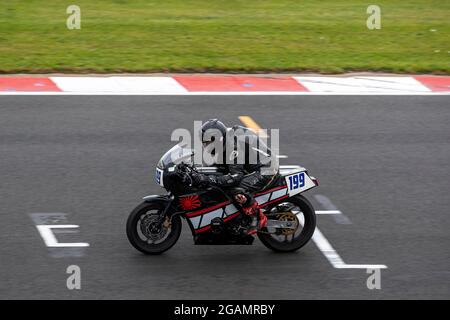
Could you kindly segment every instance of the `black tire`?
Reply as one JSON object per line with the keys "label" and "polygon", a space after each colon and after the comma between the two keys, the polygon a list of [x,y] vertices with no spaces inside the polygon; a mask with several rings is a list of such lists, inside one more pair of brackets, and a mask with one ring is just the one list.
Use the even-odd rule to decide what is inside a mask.
{"label": "black tire", "polygon": [[144,241],[139,234],[138,229],[138,223],[140,220],[141,216],[152,210],[156,210],[161,213],[164,208],[164,203],[160,202],[144,202],[135,208],[129,215],[126,226],[126,231],[129,242],[138,250],[145,254],[154,255],[160,254],[170,249],[177,241],[181,233],[182,224],[180,216],[178,215],[173,216],[171,220],[171,227],[168,232],[169,232],[166,238],[163,242],[155,244]]}
{"label": "black tire", "polygon": [[275,239],[271,234],[263,233],[257,233],[258,237],[263,244],[268,248],[276,252],[292,252],[297,250],[306,245],[311,238],[315,230],[316,224],[316,220],[315,211],[312,205],[306,198],[301,195],[296,195],[282,202],[288,202],[294,204],[300,208],[303,214],[304,220],[304,225],[300,234],[294,238],[289,243],[285,242],[281,242]]}

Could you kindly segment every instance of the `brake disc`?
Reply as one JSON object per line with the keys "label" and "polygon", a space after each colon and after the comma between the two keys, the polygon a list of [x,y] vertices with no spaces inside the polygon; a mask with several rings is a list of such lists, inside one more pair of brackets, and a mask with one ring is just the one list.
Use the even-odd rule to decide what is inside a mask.
{"label": "brake disc", "polygon": [[170,225],[171,224],[167,225],[167,221],[165,221],[162,225],[159,220],[159,216],[154,214],[149,214],[144,217],[141,221],[140,226],[141,231],[145,237],[146,236],[149,239],[156,241],[162,239],[166,234]]}

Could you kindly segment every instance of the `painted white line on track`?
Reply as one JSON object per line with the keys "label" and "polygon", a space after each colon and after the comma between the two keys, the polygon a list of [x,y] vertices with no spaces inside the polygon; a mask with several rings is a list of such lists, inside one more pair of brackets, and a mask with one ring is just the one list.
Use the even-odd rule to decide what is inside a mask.
{"label": "painted white line on track", "polygon": [[56,238],[52,230],[53,229],[75,229],[80,227],[77,225],[36,225],[36,229],[37,228],[47,247],[54,248],[84,247],[88,247],[90,244],[82,242],[74,243],[60,243]]}
{"label": "painted white line on track", "polygon": [[135,92],[155,92],[159,93],[186,92],[187,90],[172,77],[126,77],[115,76],[111,77],[49,77],[57,86],[57,87],[65,92],[122,92],[126,93]]}
{"label": "painted white line on track", "polygon": [[316,210],[315,213],[317,214],[321,214],[325,215],[330,214],[328,215],[337,214],[342,214],[342,212],[338,210]]}
{"label": "painted white line on track", "polygon": [[[317,194],[313,196],[319,204],[325,209],[323,214],[334,214],[333,217],[336,223],[341,224],[351,224],[351,223],[350,219],[339,210],[338,209],[331,201],[328,197],[327,197],[323,195]],[[329,213],[324,213],[327,212]]]}
{"label": "painted white line on track", "polygon": [[419,92],[431,92],[430,89],[412,77],[368,77],[305,77],[299,76],[293,78],[295,79],[310,91],[317,92],[370,92],[374,93],[395,92],[410,92],[414,93]]}
{"label": "painted white line on track", "polygon": [[[386,265],[376,264],[346,264],[337,252],[331,245],[320,230],[316,227],[315,231],[312,238],[316,245],[319,249],[324,255],[334,268],[341,269],[386,269],[387,267]],[[301,224],[304,225],[304,220],[303,215],[299,215],[298,218]]]}
{"label": "painted white line on track", "polygon": [[384,269],[388,267],[386,265],[372,264],[346,264],[336,251],[331,245],[318,228],[317,227],[312,238],[312,239],[328,260],[332,264],[334,268],[343,269],[366,269],[370,268],[375,269]]}
{"label": "painted white line on track", "polygon": [[79,234],[79,225],[69,223],[68,214],[64,213],[31,213],[30,215],[37,229],[40,236],[43,240],[50,255],[54,258],[83,257],[86,252],[86,248],[90,246],[89,243],[83,242],[59,242],[56,236],[61,235],[70,235],[71,239],[74,234]]}

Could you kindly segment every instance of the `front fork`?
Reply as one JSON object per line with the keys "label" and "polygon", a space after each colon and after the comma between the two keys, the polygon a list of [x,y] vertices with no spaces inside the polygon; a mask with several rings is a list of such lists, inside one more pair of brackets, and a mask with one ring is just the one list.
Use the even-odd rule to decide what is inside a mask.
{"label": "front fork", "polygon": [[160,224],[167,228],[170,227],[171,223],[171,219],[173,215],[177,214],[181,214],[183,212],[176,212],[176,210],[172,210],[172,207],[174,203],[175,197],[169,194],[169,195],[164,196],[156,195],[152,195],[144,197],[143,200],[147,202],[157,201],[165,203],[164,204],[164,209],[160,215],[159,214],[158,224]]}

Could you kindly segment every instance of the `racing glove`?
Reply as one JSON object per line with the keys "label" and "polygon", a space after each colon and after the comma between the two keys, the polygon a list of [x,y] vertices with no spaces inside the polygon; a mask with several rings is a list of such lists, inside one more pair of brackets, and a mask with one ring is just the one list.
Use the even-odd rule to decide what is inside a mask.
{"label": "racing glove", "polygon": [[206,175],[197,173],[193,172],[195,173],[191,173],[191,177],[192,179],[193,185],[198,186],[206,186],[210,185],[212,181],[209,179],[210,177]]}
{"label": "racing glove", "polygon": [[194,185],[203,186],[213,185],[220,186],[230,186],[234,185],[239,182],[242,178],[240,174],[229,174],[221,176],[207,175],[199,173],[192,173],[191,176]]}

